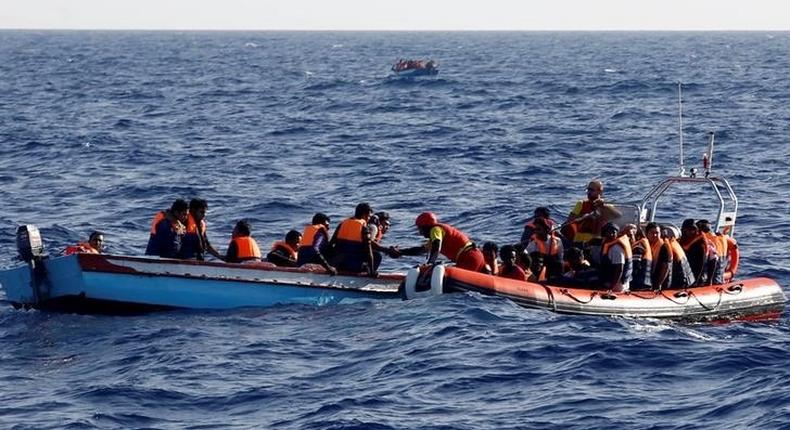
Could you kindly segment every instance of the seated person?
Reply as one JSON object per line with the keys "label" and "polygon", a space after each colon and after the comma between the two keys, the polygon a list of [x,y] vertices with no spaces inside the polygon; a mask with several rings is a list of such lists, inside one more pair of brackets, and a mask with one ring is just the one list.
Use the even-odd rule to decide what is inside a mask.
{"label": "seated person", "polygon": [[497,259],[498,247],[496,243],[488,241],[483,244],[482,250],[484,257],[485,263],[485,267],[484,269],[487,273],[496,275],[499,271],[499,264]]}
{"label": "seated person", "polygon": [[299,245],[302,239],[302,234],[295,230],[290,230],[286,235],[284,240],[275,241],[272,246],[271,251],[266,255],[266,260],[278,266],[287,267],[298,267],[297,262]]}
{"label": "seated person", "polygon": [[587,259],[586,259],[582,250],[576,247],[572,247],[565,251],[564,256],[564,260],[567,264],[568,270],[563,274],[562,283],[570,285],[576,288],[597,288],[598,282],[598,276],[597,269],[593,268]]}
{"label": "seated person", "polygon": [[328,263],[329,243],[329,234],[330,218],[326,215],[319,212],[314,215],[310,224],[305,227],[301,242],[298,250],[297,265],[302,266],[308,264],[319,264],[328,272],[333,275],[337,273],[336,269]]}
{"label": "seated person", "polygon": [[614,292],[625,292],[629,291],[632,278],[632,253],[629,239],[625,236],[620,236],[618,227],[612,223],[607,223],[601,228],[601,232],[603,239],[600,255],[599,278],[602,283],[604,288]]}
{"label": "seated person", "polygon": [[104,238],[103,232],[95,231],[91,233],[87,242],[79,242],[78,244],[69,246],[64,250],[64,255],[70,255],[76,253],[82,253],[101,254]]}
{"label": "seated person", "polygon": [[251,236],[251,228],[249,224],[246,220],[241,220],[237,222],[232,233],[232,238],[227,250],[224,260],[229,263],[239,263],[247,261],[261,261],[261,253],[257,243]]}
{"label": "seated person", "polygon": [[545,265],[545,271],[541,273],[533,271],[533,273],[539,273],[539,280],[545,280],[554,277],[558,277],[562,275],[562,264],[563,246],[561,240],[552,234],[547,221],[542,218],[537,218],[534,222],[534,234],[526,249],[534,261],[536,254],[540,254]]}
{"label": "seated person", "polygon": [[499,254],[502,261],[502,265],[498,274],[498,276],[521,281],[526,281],[527,276],[524,270],[516,264],[517,256],[515,247],[511,245],[505,245],[500,249]]}
{"label": "seated person", "polygon": [[186,233],[186,225],[188,217],[188,203],[182,199],[176,199],[169,210],[159,212],[155,215],[151,224],[151,229],[148,244],[146,248],[145,255],[153,255],[165,258],[177,258],[180,253],[182,245],[182,240]]}
{"label": "seated person", "polygon": [[535,220],[539,218],[543,218],[546,222],[551,230],[557,224],[550,216],[550,210],[546,207],[539,207],[534,210],[532,218],[528,219],[524,227],[520,242],[525,245],[524,246],[528,245],[534,233],[535,223],[534,225]]}

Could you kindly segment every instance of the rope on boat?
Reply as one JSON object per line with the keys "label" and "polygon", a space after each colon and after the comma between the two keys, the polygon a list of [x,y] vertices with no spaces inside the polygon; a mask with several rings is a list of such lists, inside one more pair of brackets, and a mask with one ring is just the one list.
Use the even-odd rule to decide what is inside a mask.
{"label": "rope on boat", "polygon": [[548,285],[542,284],[541,284],[544,288],[546,290],[550,305],[552,308],[552,310],[556,312],[557,310],[556,302],[552,289],[547,286]]}
{"label": "rope on boat", "polygon": [[686,294],[686,300],[683,302],[677,301],[672,298],[664,293],[663,289],[660,294],[665,298],[673,303],[677,304],[678,305],[683,305],[687,304],[690,299],[690,294]]}
{"label": "rope on boat", "polygon": [[708,311],[716,311],[720,305],[723,297],[723,291],[721,288],[717,288],[717,290],[719,294],[718,302],[711,308],[702,303],[699,299],[693,292],[689,292],[689,296],[693,296],[698,303],[699,303],[701,307]]}
{"label": "rope on boat", "polygon": [[657,291],[653,293],[653,296],[647,297],[648,296],[643,296],[635,292],[630,292],[630,295],[641,299],[650,300],[657,298],[660,294],[661,293]]}
{"label": "rope on boat", "polygon": [[589,301],[584,301],[575,297],[566,289],[561,289],[560,292],[571,298],[573,300],[581,304],[587,304],[591,302],[598,293],[599,292],[593,292],[590,297]]}
{"label": "rope on boat", "polygon": [[738,284],[736,285],[732,285],[725,289],[720,288],[716,289],[723,293],[729,295],[737,295],[744,291],[743,290],[744,285],[742,284]]}

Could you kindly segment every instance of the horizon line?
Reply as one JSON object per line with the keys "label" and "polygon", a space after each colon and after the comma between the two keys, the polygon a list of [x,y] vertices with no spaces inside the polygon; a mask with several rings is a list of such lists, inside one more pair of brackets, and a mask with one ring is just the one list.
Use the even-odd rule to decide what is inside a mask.
{"label": "horizon line", "polygon": [[665,29],[543,29],[266,29],[244,28],[239,29],[221,28],[99,28],[43,28],[21,27],[0,27],[0,31],[142,31],[158,32],[162,31],[197,32],[345,32],[349,33],[356,32],[455,32],[479,32],[483,33],[504,32],[530,32],[534,33],[545,32],[665,32],[669,33],[674,32],[750,32],[754,33],[775,32],[790,32],[790,29]]}

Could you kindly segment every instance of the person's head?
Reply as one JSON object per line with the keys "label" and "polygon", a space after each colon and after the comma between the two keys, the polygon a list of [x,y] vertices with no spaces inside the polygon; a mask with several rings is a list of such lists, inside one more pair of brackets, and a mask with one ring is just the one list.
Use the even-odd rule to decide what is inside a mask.
{"label": "person's head", "polygon": [[606,224],[601,228],[601,236],[607,240],[611,240],[616,238],[619,232],[619,229],[616,224],[610,222]]}
{"label": "person's head", "polygon": [[571,247],[565,251],[563,256],[564,260],[568,262],[568,263],[572,268],[576,268],[582,264],[585,260],[584,254],[582,250],[576,247]]}
{"label": "person's head", "polygon": [[603,195],[603,183],[599,180],[593,180],[588,183],[587,188],[587,195],[588,199],[592,201],[601,198]]}
{"label": "person's head", "polygon": [[698,234],[698,229],[695,223],[694,219],[685,219],[682,224],[681,231],[682,237],[689,237],[694,236]]}
{"label": "person's head", "polygon": [[516,253],[516,264],[520,266],[523,270],[530,270],[532,263],[532,259],[522,243],[518,243],[512,246]]}
{"label": "person's head", "polygon": [[709,220],[705,219],[701,219],[696,222],[696,225],[699,230],[700,231],[704,233],[710,233],[711,231],[711,225]]}
{"label": "person's head", "polygon": [[382,211],[374,214],[374,216],[377,220],[379,229],[383,234],[389,230],[391,223],[390,215],[386,211]]}
{"label": "person's head", "polygon": [[434,213],[430,212],[423,212],[416,218],[415,223],[419,230],[421,234],[425,237],[429,237],[430,229],[438,224],[438,218]]}
{"label": "person's head", "polygon": [[679,239],[681,235],[680,231],[677,227],[673,226],[669,225],[671,226],[665,226],[662,230],[662,234],[664,238],[671,239]]}
{"label": "person's head", "polygon": [[548,224],[544,218],[536,218],[534,221],[534,234],[540,239],[545,241],[548,237],[549,231],[550,233],[550,228]]}
{"label": "person's head", "polygon": [[354,217],[358,219],[364,219],[365,221],[369,220],[373,213],[371,206],[367,203],[363,202],[358,204],[355,209],[355,213]]}
{"label": "person's head", "polygon": [[89,237],[89,244],[95,249],[100,252],[102,251],[104,240],[104,233],[97,231],[93,231]]}
{"label": "person's head", "polygon": [[487,257],[493,255],[495,259],[498,252],[498,245],[494,242],[488,241],[483,244],[482,250],[483,254]]}
{"label": "person's head", "polygon": [[192,215],[196,222],[204,219],[208,208],[207,200],[198,198],[193,198],[189,204],[189,213]]}
{"label": "person's head", "polygon": [[313,216],[312,221],[311,220],[312,225],[323,225],[327,227],[329,227],[330,223],[330,217],[323,213],[317,213]]}
{"label": "person's head", "polygon": [[515,247],[512,245],[504,245],[499,251],[499,255],[501,260],[506,267],[511,267],[516,264],[517,256]]}
{"label": "person's head", "polygon": [[537,218],[544,218],[546,219],[550,218],[550,212],[549,208],[545,207],[537,207],[534,211],[534,217]]}
{"label": "person's head", "polygon": [[536,274],[541,272],[544,266],[544,257],[540,254],[535,252],[531,254],[531,263],[529,267],[531,272]]}
{"label": "person's head", "polygon": [[302,235],[299,231],[295,230],[291,230],[286,234],[285,238],[285,242],[289,245],[294,248],[297,248],[302,239]]}
{"label": "person's head", "polygon": [[625,224],[620,232],[620,235],[624,235],[628,237],[631,241],[635,241],[636,240],[637,232],[638,230],[636,225],[631,223],[627,223],[629,224]]}
{"label": "person's head", "polygon": [[660,239],[660,229],[657,223],[653,222],[649,222],[645,227],[645,234],[647,238],[650,243],[654,243]]}
{"label": "person's head", "polygon": [[185,200],[181,199],[177,199],[172,203],[170,210],[174,217],[186,225],[188,214],[189,206]]}
{"label": "person's head", "polygon": [[233,230],[232,237],[243,237],[251,235],[251,227],[247,220],[239,220],[236,224]]}

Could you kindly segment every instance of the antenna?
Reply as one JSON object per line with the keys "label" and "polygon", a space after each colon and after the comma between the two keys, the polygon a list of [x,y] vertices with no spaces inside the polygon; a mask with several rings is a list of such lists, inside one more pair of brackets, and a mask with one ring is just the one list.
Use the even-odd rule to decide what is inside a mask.
{"label": "antenna", "polygon": [[714,132],[709,132],[709,138],[708,147],[706,152],[703,156],[703,166],[705,170],[705,177],[708,177],[710,175],[712,168],[712,159],[715,135]]}
{"label": "antenna", "polygon": [[683,132],[682,109],[682,82],[678,81],[678,109],[679,131],[679,146],[680,168],[679,176],[685,176],[684,157],[683,148]]}

